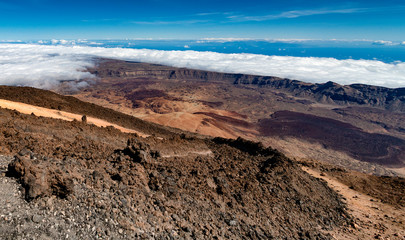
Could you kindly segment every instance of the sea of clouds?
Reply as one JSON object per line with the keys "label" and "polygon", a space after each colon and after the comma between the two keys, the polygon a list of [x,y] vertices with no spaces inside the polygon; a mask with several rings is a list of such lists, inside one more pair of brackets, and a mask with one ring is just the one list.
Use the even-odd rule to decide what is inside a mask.
{"label": "sea of clouds", "polygon": [[72,80],[91,79],[96,77],[85,71],[89,67],[93,67],[97,58],[110,58],[131,61],[135,61],[167,65],[177,67],[181,67],[222,72],[251,74],[282,77],[314,83],[322,83],[330,81],[345,85],[359,83],[389,87],[393,88],[400,87],[405,87],[405,62],[386,63],[374,60],[339,60],[332,58],[304,57],[274,56],[251,54],[228,54],[212,52],[184,51],[168,51],[144,49],[106,48],[99,47],[23,44],[6,44],[0,44],[0,85],[30,86],[48,89],[65,80]]}

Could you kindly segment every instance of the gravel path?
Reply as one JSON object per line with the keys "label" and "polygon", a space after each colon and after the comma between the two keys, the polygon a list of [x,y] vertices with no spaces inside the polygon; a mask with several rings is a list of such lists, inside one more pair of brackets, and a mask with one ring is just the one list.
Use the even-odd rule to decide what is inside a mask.
{"label": "gravel path", "polygon": [[384,239],[401,240],[405,239],[405,225],[403,224],[405,221],[404,208],[398,207],[394,207],[370,196],[354,190],[332,177],[313,169],[303,167],[303,170],[315,177],[325,180],[329,186],[345,198],[351,214],[354,218],[351,229],[347,232],[336,230],[336,232],[332,234],[337,239],[348,239],[350,234],[354,234],[360,239]]}

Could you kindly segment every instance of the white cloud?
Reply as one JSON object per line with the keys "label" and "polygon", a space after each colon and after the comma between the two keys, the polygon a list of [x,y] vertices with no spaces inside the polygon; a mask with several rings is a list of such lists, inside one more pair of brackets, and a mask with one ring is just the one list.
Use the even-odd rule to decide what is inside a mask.
{"label": "white cloud", "polygon": [[297,18],[301,17],[317,15],[338,14],[348,14],[362,12],[366,12],[371,10],[373,9],[359,8],[352,8],[348,9],[318,9],[298,10],[288,11],[279,13],[259,16],[254,16],[236,15],[228,16],[227,18],[233,21],[264,21],[280,19],[290,18]]}
{"label": "white cloud", "polygon": [[202,39],[197,41],[197,43],[214,42],[224,43],[229,42],[249,41],[254,40],[259,40],[261,39],[244,38],[204,38]]}
{"label": "white cloud", "polygon": [[188,25],[200,23],[205,23],[209,22],[209,20],[193,19],[189,20],[185,20],[169,21],[171,20],[165,21],[133,21],[130,23],[141,25]]}
{"label": "white cloud", "polygon": [[[299,43],[313,41],[321,41],[323,40],[309,39],[264,39],[267,41],[271,43]],[[330,41],[336,41],[334,40],[327,40]]]}
{"label": "white cloud", "polygon": [[22,43],[22,40],[0,40],[0,43]]}
{"label": "white cloud", "polygon": [[[92,42],[87,43],[90,45],[98,45],[99,46],[104,44],[102,43],[100,43],[92,41]],[[129,44],[130,46],[130,43]]]}
{"label": "white cloud", "polygon": [[74,40],[66,40],[62,39],[56,40],[58,39],[52,39],[51,42],[53,45],[75,45],[76,43],[76,41]]}
{"label": "white cloud", "polygon": [[393,43],[392,41],[376,40],[378,41],[375,41],[371,44],[376,45],[386,45],[388,46],[397,45],[397,43]]}
{"label": "white cloud", "polygon": [[93,66],[92,62],[88,56],[82,56],[74,54],[69,54],[69,47],[31,45],[19,44],[0,44],[0,84],[5,85],[15,85],[30,86],[47,89],[57,85],[60,81],[67,80],[77,80],[94,77],[90,73],[85,72],[85,68]]}
{"label": "white cloud", "polygon": [[96,47],[65,46],[59,45],[51,46],[23,44],[0,44],[0,84],[13,85],[22,85],[48,88],[63,80],[75,80],[93,77],[85,71],[86,67],[93,66],[94,57],[102,57],[167,65],[177,67],[181,67],[222,72],[252,74],[282,77],[315,83],[321,83],[332,81],[342,84],[360,83],[390,87],[405,87],[405,63],[397,62],[389,64],[374,60],[339,60],[332,58],[273,56],[250,54],[227,54],[211,52],[183,51],[168,51],[141,49],[106,48]]}

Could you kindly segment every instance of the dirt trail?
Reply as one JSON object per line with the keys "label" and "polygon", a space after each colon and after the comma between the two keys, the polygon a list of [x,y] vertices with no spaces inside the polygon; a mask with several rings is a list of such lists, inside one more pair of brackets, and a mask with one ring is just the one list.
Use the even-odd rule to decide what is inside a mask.
{"label": "dirt trail", "polygon": [[[82,115],[70,113],[68,112],[51,109],[36,106],[23,103],[16,102],[0,99],[0,107],[17,111],[24,114],[34,114],[37,116],[47,117],[52,118],[65,120],[70,121],[76,120],[81,121]],[[135,133],[143,137],[148,137],[149,135],[144,134],[138,131],[131,129],[125,128],[116,124],[114,124],[104,120],[92,117],[87,117],[87,122],[95,125],[99,127],[103,127],[112,126],[117,129],[123,132],[128,133]]]}
{"label": "dirt trail", "polygon": [[183,154],[175,154],[163,155],[161,156],[165,158],[176,157],[185,157],[191,155],[200,155],[204,156],[213,154],[214,153],[210,150],[206,150],[204,151],[190,151]]}
{"label": "dirt trail", "polygon": [[405,209],[393,206],[383,203],[377,199],[351,189],[346,185],[338,181],[334,178],[318,171],[307,167],[303,167],[303,170],[315,177],[325,180],[329,186],[344,197],[348,206],[350,214],[355,218],[350,229],[346,232],[339,231],[331,233],[337,239],[405,239]]}

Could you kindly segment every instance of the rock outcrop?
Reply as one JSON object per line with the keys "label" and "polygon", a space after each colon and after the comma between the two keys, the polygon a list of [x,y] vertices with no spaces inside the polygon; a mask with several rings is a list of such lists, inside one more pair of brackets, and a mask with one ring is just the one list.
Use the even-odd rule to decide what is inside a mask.
{"label": "rock outcrop", "polygon": [[18,178],[25,190],[25,196],[28,201],[41,197],[48,197],[54,195],[64,199],[73,192],[73,176],[56,165],[56,161],[45,157],[41,157],[32,153],[29,150],[23,149],[9,165],[7,174],[8,176]]}

